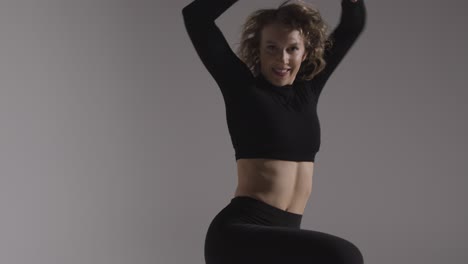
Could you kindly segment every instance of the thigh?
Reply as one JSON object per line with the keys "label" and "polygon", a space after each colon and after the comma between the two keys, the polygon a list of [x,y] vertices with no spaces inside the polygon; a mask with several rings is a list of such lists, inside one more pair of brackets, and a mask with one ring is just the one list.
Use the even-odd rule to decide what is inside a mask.
{"label": "thigh", "polygon": [[232,263],[240,263],[244,264],[251,263],[259,264],[263,263],[273,264],[277,263],[306,264],[311,264],[315,263],[322,264],[363,264],[363,257],[359,249],[351,242],[342,238],[329,234],[321,232],[303,229],[297,229],[285,227],[266,226],[251,224],[231,224],[226,231],[227,249],[225,253],[231,256]]}

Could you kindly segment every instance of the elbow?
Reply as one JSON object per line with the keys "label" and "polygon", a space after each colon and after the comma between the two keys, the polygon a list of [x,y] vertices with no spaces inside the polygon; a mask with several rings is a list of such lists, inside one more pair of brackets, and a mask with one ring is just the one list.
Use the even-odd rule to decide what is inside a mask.
{"label": "elbow", "polygon": [[186,6],[182,9],[181,14],[182,12],[182,16],[185,22],[190,16],[190,11],[189,6]]}
{"label": "elbow", "polygon": [[191,18],[195,17],[197,15],[197,11],[193,8],[195,8],[194,5],[196,3],[192,2],[191,3],[182,8],[182,10],[181,12],[184,19],[185,20],[187,21],[188,20]]}
{"label": "elbow", "polygon": [[353,33],[359,35],[365,30],[367,22],[366,15],[363,15],[360,19],[355,21],[356,22],[351,25],[350,31],[355,32]]}
{"label": "elbow", "polygon": [[194,1],[192,3],[184,7],[181,12],[185,26],[188,30],[188,28],[192,29],[201,28],[205,27],[210,21],[205,17],[199,14],[201,13],[193,6]]}
{"label": "elbow", "polygon": [[200,18],[197,18],[196,14],[195,14],[191,11],[190,4],[182,9],[182,15],[184,24],[187,30],[195,29],[200,22]]}
{"label": "elbow", "polygon": [[359,33],[363,31],[366,27],[367,21],[367,12],[365,6],[363,6],[360,13],[359,18],[355,21],[356,25],[355,26]]}

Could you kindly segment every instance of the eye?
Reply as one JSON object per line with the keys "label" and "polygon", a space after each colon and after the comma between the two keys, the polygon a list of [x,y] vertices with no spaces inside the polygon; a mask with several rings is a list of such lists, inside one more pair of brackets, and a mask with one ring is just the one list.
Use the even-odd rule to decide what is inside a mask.
{"label": "eye", "polygon": [[299,48],[298,47],[294,47],[291,49],[299,50]]}

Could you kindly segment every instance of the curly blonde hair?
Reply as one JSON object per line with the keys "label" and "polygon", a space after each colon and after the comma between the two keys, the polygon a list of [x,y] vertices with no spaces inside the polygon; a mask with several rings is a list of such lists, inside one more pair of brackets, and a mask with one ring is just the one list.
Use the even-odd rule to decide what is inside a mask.
{"label": "curly blonde hair", "polygon": [[328,26],[321,16],[318,10],[314,7],[301,0],[296,0],[298,3],[289,3],[293,0],[286,0],[276,9],[259,9],[248,16],[245,22],[242,26],[241,40],[240,45],[236,52],[240,59],[245,63],[255,76],[259,75],[260,67],[260,42],[261,32],[264,26],[271,24],[278,23],[292,30],[298,30],[303,38],[307,57],[302,63],[297,76],[303,80],[310,80],[325,68],[326,62],[323,58],[325,50],[332,46],[332,40],[327,38],[327,34]]}

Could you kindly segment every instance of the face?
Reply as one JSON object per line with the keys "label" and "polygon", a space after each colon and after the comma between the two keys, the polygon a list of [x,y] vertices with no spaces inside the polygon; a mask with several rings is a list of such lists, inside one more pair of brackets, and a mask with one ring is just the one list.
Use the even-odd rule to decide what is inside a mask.
{"label": "face", "polygon": [[[303,38],[298,30],[290,30],[279,24],[269,24],[262,29],[260,45],[260,68],[264,77],[273,84],[278,86],[282,86],[293,83],[300,68],[301,64],[307,57],[305,50]],[[285,72],[280,70],[286,69],[288,70]]]}

